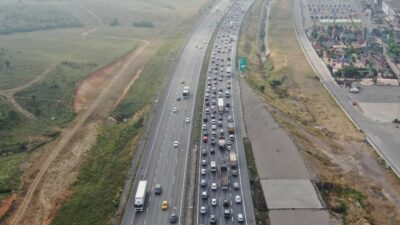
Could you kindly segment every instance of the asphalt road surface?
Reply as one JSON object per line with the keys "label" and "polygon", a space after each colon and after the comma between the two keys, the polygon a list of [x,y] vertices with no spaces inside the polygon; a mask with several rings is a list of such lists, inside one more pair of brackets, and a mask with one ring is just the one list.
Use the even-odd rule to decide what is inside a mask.
{"label": "asphalt road surface", "polygon": [[399,149],[400,147],[399,130],[394,127],[384,126],[366,117],[352,103],[352,100],[348,93],[348,90],[337,85],[326,66],[318,56],[309,41],[303,29],[301,8],[300,7],[300,0],[293,0],[294,5],[293,10],[293,21],[295,29],[298,35],[299,40],[307,57],[314,69],[319,75],[324,84],[339,104],[349,116],[366,135],[370,143],[372,143],[378,150],[378,152],[385,160],[398,176],[400,176],[400,153]]}
{"label": "asphalt road surface", "polygon": [[[212,224],[212,216],[216,217],[216,224],[255,224],[255,219],[243,144],[242,129],[240,122],[242,118],[238,81],[239,72],[235,70],[236,66],[235,60],[237,43],[240,27],[245,13],[251,5],[252,1],[238,1],[228,13],[217,33],[209,62],[204,98],[202,133],[202,139],[198,154],[200,161],[199,166],[197,210],[197,224]],[[223,190],[222,174],[220,167],[226,162],[228,170],[227,174],[229,181],[227,188]],[[229,164],[229,152],[235,152],[238,157],[238,167],[232,168]],[[234,133],[229,134],[227,128],[227,122],[233,122],[235,129]],[[220,137],[224,137],[227,143],[224,148],[220,148],[218,141]],[[223,99],[223,113],[218,106],[218,99]],[[211,165],[212,161],[216,163],[215,171],[211,171]],[[238,215],[243,215],[243,222],[238,221]],[[229,206],[223,206],[224,200],[228,202]],[[238,195],[242,201],[235,202]],[[229,216],[225,217],[225,210],[228,210]],[[239,187],[239,189],[234,189],[235,182]],[[208,195],[205,199],[203,196],[204,192]],[[201,207],[205,207],[205,211],[201,212]],[[211,204],[214,198],[216,205]],[[238,175],[233,175],[235,170]],[[233,135],[232,139],[229,135]],[[201,172],[205,169],[205,173]],[[212,188],[216,185],[216,189]]]}
{"label": "asphalt road surface", "polygon": [[[192,119],[194,111],[194,103],[202,64],[205,54],[207,46],[218,23],[229,9],[232,3],[231,1],[223,0],[217,5],[218,9],[214,8],[210,12],[197,27],[193,32],[183,51],[169,85],[166,95],[161,97],[160,101],[160,106],[157,112],[155,125],[150,132],[146,145],[143,157],[130,193],[126,209],[123,218],[122,224],[127,225],[151,225],[168,224],[169,217],[171,213],[176,213],[180,222],[181,220],[186,168],[189,149],[190,135],[192,128]],[[139,180],[147,180],[147,195],[143,212],[139,213],[134,213],[134,203],[136,191]],[[189,98],[178,101],[177,98],[182,96],[183,86],[188,86],[190,93]],[[155,184],[161,184],[162,190],[162,195],[155,195],[153,191]],[[162,210],[161,205],[163,200],[167,200],[169,204],[169,210]],[[174,148],[173,144],[175,141],[179,141],[179,146]],[[185,118],[190,118],[188,123]],[[172,111],[176,107],[176,112]]]}

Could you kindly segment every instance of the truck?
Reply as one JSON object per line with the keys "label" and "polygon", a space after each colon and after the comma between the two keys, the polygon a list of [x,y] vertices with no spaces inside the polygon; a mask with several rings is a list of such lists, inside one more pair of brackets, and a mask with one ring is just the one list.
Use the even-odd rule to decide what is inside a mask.
{"label": "truck", "polygon": [[229,187],[229,182],[228,167],[226,162],[225,161],[221,161],[220,165],[219,163],[220,172],[219,183],[220,181],[220,186],[223,190],[227,190]]}
{"label": "truck", "polygon": [[218,145],[220,149],[225,149],[225,147],[226,141],[224,136],[220,136],[218,140]]}
{"label": "truck", "polygon": [[223,98],[218,98],[218,110],[221,114],[224,110],[224,102]]}
{"label": "truck", "polygon": [[238,163],[237,157],[236,153],[232,152],[230,152],[229,157],[229,163],[231,167],[232,168],[236,168]]}
{"label": "truck", "polygon": [[183,88],[183,92],[182,93],[184,99],[185,97],[185,99],[189,97],[190,93],[189,92],[189,88],[190,87],[186,86]]}
{"label": "truck", "polygon": [[233,134],[235,132],[235,128],[233,123],[232,122],[228,122],[227,125],[227,129],[230,134]]}
{"label": "truck", "polygon": [[143,212],[145,202],[146,194],[147,181],[145,180],[144,180],[139,181],[139,182],[135,197],[134,210],[136,212]]}

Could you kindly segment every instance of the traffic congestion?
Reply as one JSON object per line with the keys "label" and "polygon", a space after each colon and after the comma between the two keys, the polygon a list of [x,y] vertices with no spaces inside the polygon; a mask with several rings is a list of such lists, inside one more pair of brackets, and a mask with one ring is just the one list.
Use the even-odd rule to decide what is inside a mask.
{"label": "traffic congestion", "polygon": [[209,60],[205,89],[202,119],[202,132],[200,149],[198,200],[198,224],[202,225],[209,224],[230,224],[245,223],[246,218],[242,200],[241,181],[240,170],[238,166],[239,160],[237,152],[239,147],[235,139],[239,138],[236,129],[237,124],[234,118],[234,107],[241,107],[234,104],[234,99],[233,86],[237,81],[237,73],[234,72],[237,39],[240,27],[240,23],[245,12],[244,7],[245,1],[234,5],[232,9],[228,14],[218,31],[212,49],[211,57]]}

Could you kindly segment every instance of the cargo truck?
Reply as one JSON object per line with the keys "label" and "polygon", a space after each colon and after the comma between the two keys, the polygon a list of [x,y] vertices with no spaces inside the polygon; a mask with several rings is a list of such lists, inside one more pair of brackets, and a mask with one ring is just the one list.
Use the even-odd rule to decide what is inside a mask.
{"label": "cargo truck", "polygon": [[229,154],[229,163],[231,167],[232,168],[236,168],[238,163],[237,157],[236,153],[232,152]]}
{"label": "cargo truck", "polygon": [[218,111],[221,113],[223,113],[224,109],[224,103],[223,98],[218,98]]}
{"label": "cargo truck", "polygon": [[227,190],[229,187],[229,179],[227,163],[224,161],[223,161],[219,164],[220,170],[220,176],[219,178],[220,186],[223,190]]}
{"label": "cargo truck", "polygon": [[136,212],[143,212],[146,195],[146,191],[147,181],[145,180],[141,180],[143,181],[139,181],[139,182],[135,197],[134,210]]}

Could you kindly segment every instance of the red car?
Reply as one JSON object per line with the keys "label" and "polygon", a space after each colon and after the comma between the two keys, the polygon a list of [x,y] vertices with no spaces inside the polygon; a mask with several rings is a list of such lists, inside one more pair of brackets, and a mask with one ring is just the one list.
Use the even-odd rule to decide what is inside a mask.
{"label": "red car", "polygon": [[208,137],[206,136],[203,137],[203,142],[208,142]]}

